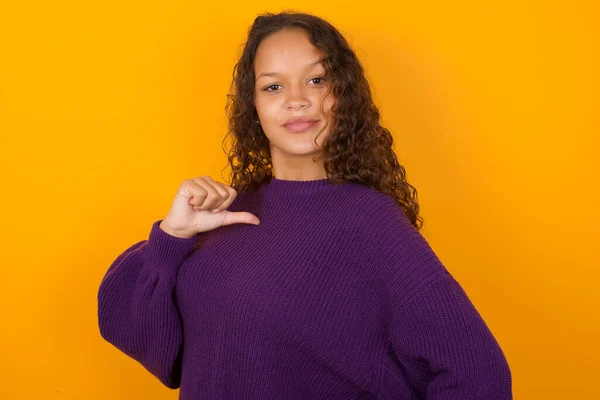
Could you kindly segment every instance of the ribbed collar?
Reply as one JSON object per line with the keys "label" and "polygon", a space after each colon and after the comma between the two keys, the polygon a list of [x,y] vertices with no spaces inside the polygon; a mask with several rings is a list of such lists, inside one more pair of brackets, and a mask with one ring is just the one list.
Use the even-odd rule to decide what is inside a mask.
{"label": "ribbed collar", "polygon": [[270,180],[262,184],[259,190],[262,194],[269,196],[281,197],[282,196],[290,196],[322,192],[328,190],[341,186],[340,184],[334,184],[327,178],[312,180],[290,180],[278,179],[273,176]]}

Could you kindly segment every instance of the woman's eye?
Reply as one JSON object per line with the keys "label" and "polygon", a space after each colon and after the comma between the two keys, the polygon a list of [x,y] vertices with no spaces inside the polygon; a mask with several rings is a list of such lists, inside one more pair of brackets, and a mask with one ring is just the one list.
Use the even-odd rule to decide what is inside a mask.
{"label": "woman's eye", "polygon": [[312,78],[311,81],[317,80],[320,81],[315,83],[318,84],[323,83],[321,82],[325,79],[321,77],[316,77],[318,78]]}
{"label": "woman's eye", "polygon": [[265,88],[264,90],[267,91],[274,91],[272,90],[268,90],[271,88],[280,86],[281,85],[273,84],[275,85],[271,85]]}

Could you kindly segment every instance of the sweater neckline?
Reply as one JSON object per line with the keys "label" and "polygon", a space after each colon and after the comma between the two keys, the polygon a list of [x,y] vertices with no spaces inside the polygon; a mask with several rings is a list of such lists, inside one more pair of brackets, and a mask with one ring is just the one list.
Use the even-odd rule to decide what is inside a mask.
{"label": "sweater neckline", "polygon": [[325,178],[313,180],[289,180],[272,177],[267,182],[262,184],[260,190],[263,194],[280,197],[281,196],[290,196],[314,193],[326,191],[341,185],[339,184],[335,184],[328,179],[330,178]]}

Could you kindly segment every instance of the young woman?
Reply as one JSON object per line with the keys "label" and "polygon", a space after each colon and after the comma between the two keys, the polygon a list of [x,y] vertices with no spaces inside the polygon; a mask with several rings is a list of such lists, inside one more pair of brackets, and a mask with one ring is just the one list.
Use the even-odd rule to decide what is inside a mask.
{"label": "young woman", "polygon": [[117,257],[100,284],[98,296],[99,331],[106,340],[137,361],[169,388],[180,388],[180,400],[219,399],[414,399],[511,400],[511,373],[502,350],[461,286],[443,265],[419,231],[422,223],[415,189],[405,181],[405,171],[393,153],[391,132],[381,126],[360,62],[340,33],[326,21],[304,13],[281,13],[260,15],[253,23],[241,58],[236,66],[228,110],[233,143],[229,157],[232,173],[230,186],[204,176],[183,180],[167,217],[152,224],[148,239],[134,244]]}

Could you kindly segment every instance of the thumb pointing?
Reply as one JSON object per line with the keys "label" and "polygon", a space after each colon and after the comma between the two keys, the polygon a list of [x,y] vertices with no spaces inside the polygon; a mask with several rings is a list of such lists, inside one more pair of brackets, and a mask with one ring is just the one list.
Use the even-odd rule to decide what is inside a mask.
{"label": "thumb pointing", "polygon": [[222,225],[229,225],[237,223],[244,223],[253,224],[257,225],[260,224],[260,220],[254,215],[248,212],[228,212],[224,221]]}

